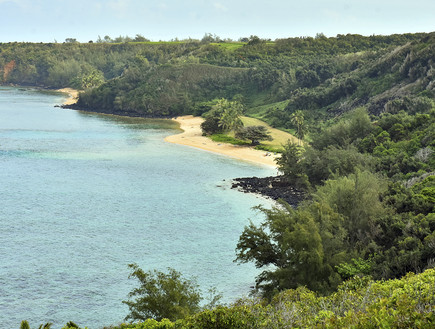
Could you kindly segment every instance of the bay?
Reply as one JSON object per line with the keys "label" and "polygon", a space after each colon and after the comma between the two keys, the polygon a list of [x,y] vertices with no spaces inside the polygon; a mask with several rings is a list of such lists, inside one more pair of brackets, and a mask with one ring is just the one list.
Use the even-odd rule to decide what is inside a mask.
{"label": "bay", "polygon": [[273,169],[186,147],[164,142],[164,136],[176,133],[174,123],[168,120],[153,120],[102,115],[55,108],[64,99],[63,95],[26,88],[0,87],[0,325],[5,328],[18,328],[21,320],[28,319],[32,327],[47,322],[53,322],[53,328],[60,328],[70,320],[91,329],[121,323],[129,311],[122,301],[137,283],[128,279],[128,264],[136,263],[144,270],[174,268],[190,278],[195,276],[203,292],[213,286],[224,295],[224,303],[247,294],[258,272],[252,264],[237,265],[233,262],[238,237],[249,220],[258,221],[263,217],[251,208],[260,204],[270,206],[270,201],[229,189],[231,178],[249,176],[265,176],[273,174]]}

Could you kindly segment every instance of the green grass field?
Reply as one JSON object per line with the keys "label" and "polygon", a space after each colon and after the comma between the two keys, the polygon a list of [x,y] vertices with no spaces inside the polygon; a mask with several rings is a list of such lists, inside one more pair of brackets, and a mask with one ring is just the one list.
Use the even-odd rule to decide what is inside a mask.
{"label": "green grass field", "polygon": [[267,111],[272,108],[278,108],[281,110],[285,109],[288,104],[288,100],[284,100],[286,101],[277,102],[259,106],[254,106],[247,109],[246,114],[247,114],[252,117],[260,119],[263,119],[266,114]]}
{"label": "green grass field", "polygon": [[256,118],[248,117],[243,116],[242,120],[245,126],[250,126],[259,125],[266,126],[272,136],[273,140],[269,141],[264,141],[260,144],[270,147],[274,149],[282,150],[282,146],[286,144],[289,140],[294,143],[300,143],[299,139],[292,135],[284,131],[277,129],[273,128],[265,122]]}
{"label": "green grass field", "polygon": [[[244,46],[247,43],[241,42],[224,42],[220,43],[210,43],[210,45],[218,46],[227,50],[232,51],[236,50]],[[130,41],[127,43],[132,44],[146,44],[150,45],[171,44],[184,44],[189,43],[189,41],[181,40],[177,41],[142,41],[138,42],[134,41]],[[121,43],[110,43],[113,44],[123,44]]]}
{"label": "green grass field", "polygon": [[[285,145],[289,140],[294,143],[300,143],[300,141],[294,136],[284,131],[277,129],[273,128],[265,122],[258,119],[244,116],[241,118],[243,122],[244,126],[255,126],[259,125],[267,127],[273,140],[269,141],[262,141],[260,145],[256,146],[257,149],[273,152],[281,152],[283,149],[283,145]],[[209,137],[214,141],[217,142],[227,143],[235,145],[249,145],[249,142],[240,140],[235,138],[234,132],[231,132],[227,134],[216,134]]]}
{"label": "green grass field", "polygon": [[227,50],[232,51],[236,50],[244,46],[247,43],[241,42],[231,42],[227,43],[209,43],[212,45],[218,46]]}

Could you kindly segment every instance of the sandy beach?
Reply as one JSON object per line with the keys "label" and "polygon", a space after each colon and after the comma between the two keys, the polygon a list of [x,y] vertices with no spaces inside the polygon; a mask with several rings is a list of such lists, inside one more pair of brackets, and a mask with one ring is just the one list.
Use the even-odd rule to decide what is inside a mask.
{"label": "sandy beach", "polygon": [[63,105],[69,105],[74,104],[76,103],[78,99],[79,91],[71,88],[64,88],[56,90],[63,93],[67,93],[69,96],[63,103]]}
{"label": "sandy beach", "polygon": [[239,146],[223,143],[217,143],[202,135],[202,131],[200,125],[204,120],[200,117],[196,117],[190,115],[178,117],[173,119],[180,124],[180,128],[184,131],[182,133],[166,137],[165,141],[172,143],[184,145],[193,147],[243,160],[273,167],[276,167],[275,159],[274,155],[264,151],[256,150],[248,146]]}
{"label": "sandy beach", "polygon": [[[182,133],[166,137],[164,141],[172,143],[189,146],[216,153],[251,162],[276,168],[275,155],[268,152],[254,149],[248,146],[240,146],[223,143],[217,143],[202,135],[201,124],[204,120],[200,117],[195,117],[191,115],[181,116],[173,119],[178,123],[183,131]],[[63,105],[70,105],[77,102],[79,91],[71,88],[63,88],[56,91],[66,93],[70,96],[64,101]]]}

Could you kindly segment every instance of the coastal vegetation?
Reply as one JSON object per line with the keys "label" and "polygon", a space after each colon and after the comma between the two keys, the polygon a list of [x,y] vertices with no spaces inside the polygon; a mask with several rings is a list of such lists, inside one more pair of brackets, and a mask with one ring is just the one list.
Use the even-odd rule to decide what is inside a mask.
{"label": "coastal vegetation", "polygon": [[[315,37],[279,39],[273,42],[253,36],[236,43],[209,38],[172,42],[151,43],[145,40],[114,42],[47,44],[12,43],[0,44],[0,77],[5,84],[35,85],[50,88],[71,87],[83,90],[73,108],[133,116],[164,117],[192,114],[204,117],[203,131],[216,140],[252,144],[268,139],[267,131],[276,128],[295,134],[299,139],[282,143],[277,163],[282,182],[301,192],[306,198],[294,207],[281,200],[272,209],[258,208],[266,217],[263,223],[247,225],[237,243],[235,259],[239,262],[252,262],[263,271],[256,279],[255,296],[232,304],[201,311],[195,301],[192,309],[159,314],[147,306],[143,318],[132,317],[142,323],[122,325],[116,328],[216,328],[345,327],[365,328],[386,327],[405,328],[409,327],[430,328],[434,323],[435,205],[435,33],[382,36],[338,35],[332,39],[320,34]],[[151,273],[135,268],[136,276],[154,282]],[[256,120],[267,122],[267,128],[259,128]],[[175,284],[180,277],[178,272],[171,272]],[[150,290],[136,290],[140,296],[146,296]],[[162,284],[156,293],[165,291]],[[127,301],[128,306],[140,306]]]}
{"label": "coastal vegetation", "polygon": [[130,264],[131,272],[130,277],[135,278],[140,282],[140,286],[132,291],[129,295],[130,300],[122,302],[129,306],[130,313],[126,316],[125,320],[144,321],[149,318],[160,320],[165,318],[171,320],[178,320],[197,313],[200,309],[199,303],[201,298],[197,285],[192,280],[184,279],[180,273],[175,270],[170,268],[167,274],[159,271],[150,272],[145,272],[135,264]]}
{"label": "coastal vegetation", "polygon": [[251,224],[244,229],[237,246],[237,260],[243,262],[255,262],[256,266],[265,269],[257,279],[257,289],[265,298],[270,299],[281,290],[303,286],[323,294],[334,292],[342,281],[354,275],[369,275],[378,280],[402,277],[408,272],[417,272],[433,267],[435,252],[433,241],[435,227],[434,200],[434,138],[430,137],[435,127],[433,104],[414,116],[400,110],[397,114],[387,113],[371,120],[366,109],[360,108],[344,115],[341,119],[313,137],[310,145],[302,146],[288,142],[282,155],[277,161],[280,170],[291,185],[306,191],[307,200],[294,209],[284,202],[271,210],[259,208],[266,214],[266,221],[260,225]]}
{"label": "coastal vegetation", "polygon": [[[430,269],[418,274],[409,273],[401,279],[382,281],[374,281],[367,277],[356,277],[340,285],[335,292],[327,296],[321,296],[305,287],[300,287],[294,290],[286,290],[274,296],[270,303],[257,299],[241,299],[231,306],[219,306],[213,309],[207,309],[182,319],[174,321],[167,319],[158,320],[150,319],[137,323],[123,324],[109,327],[105,329],[196,329],[220,328],[225,329],[307,328],[432,328],[435,321],[434,305],[435,301],[435,269]],[[79,328],[77,324],[69,322],[63,329]]]}
{"label": "coastal vegetation", "polygon": [[241,128],[242,129],[237,130],[235,134],[237,138],[239,138],[243,140],[249,140],[251,141],[251,145],[257,145],[261,142],[259,141],[268,140],[272,140],[272,138],[266,127],[262,125],[257,125],[259,126],[249,126]]}

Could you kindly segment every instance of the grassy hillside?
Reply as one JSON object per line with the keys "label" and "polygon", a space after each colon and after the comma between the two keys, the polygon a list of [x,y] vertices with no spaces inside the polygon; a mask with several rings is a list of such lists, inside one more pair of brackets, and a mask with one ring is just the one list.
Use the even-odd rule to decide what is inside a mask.
{"label": "grassy hillside", "polygon": [[242,98],[247,110],[246,114],[266,121],[274,127],[292,129],[296,128],[289,118],[296,110],[302,110],[308,123],[317,124],[360,106],[368,106],[371,113],[378,114],[388,109],[392,101],[405,97],[432,96],[434,86],[430,82],[433,77],[432,62],[434,35],[421,33],[384,36],[365,37],[351,34],[328,38],[321,35],[317,37],[279,39],[272,42],[253,37],[244,42],[202,42],[194,40],[167,42],[152,42],[36,44],[26,43],[14,43],[0,44],[0,77],[3,83],[25,84],[56,88],[69,87],[86,90],[80,97],[79,105],[83,108],[138,116],[172,116],[182,114],[201,114],[205,109],[202,104],[217,98]]}
{"label": "grassy hillside", "polygon": [[289,141],[295,143],[301,143],[295,136],[288,133],[282,130],[277,129],[272,127],[268,124],[258,119],[254,118],[246,117],[242,117],[242,120],[245,126],[266,126],[272,138],[272,141],[263,141],[262,144],[277,149],[283,149],[283,145],[284,145]]}
{"label": "grassy hillside", "polygon": [[[201,103],[219,98],[242,99],[247,109],[246,115],[264,120],[276,128],[296,130],[290,116],[296,111],[302,110],[308,124],[317,125],[361,106],[366,106],[373,115],[394,110],[394,104],[406,97],[419,102],[425,102],[424,97],[434,97],[433,70],[434,34],[397,37],[388,43],[375,39],[354,37],[352,46],[347,47],[341,37],[320,39],[281,40],[271,43],[259,41],[250,43],[218,43],[188,47],[181,53],[171,53],[164,65],[152,65],[149,60],[144,64],[138,61],[123,72],[122,76],[97,89],[88,91],[80,98],[80,106],[93,108],[98,107],[110,110],[121,110],[150,116],[188,114],[202,114]],[[335,50],[330,53],[324,52],[327,44]]]}

